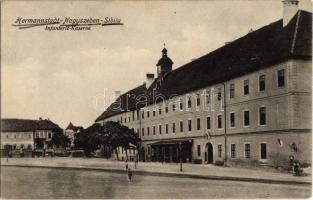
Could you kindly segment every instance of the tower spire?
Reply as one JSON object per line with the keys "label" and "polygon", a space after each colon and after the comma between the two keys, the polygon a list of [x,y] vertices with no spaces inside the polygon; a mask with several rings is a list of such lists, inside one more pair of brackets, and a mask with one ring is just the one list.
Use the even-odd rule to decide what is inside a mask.
{"label": "tower spire", "polygon": [[167,49],[165,48],[165,44],[164,42],[164,47],[162,51],[162,56],[160,60],[158,61],[157,66],[157,71],[158,77],[160,77],[164,75],[168,72],[172,70],[172,66],[173,62],[172,61],[167,55]]}

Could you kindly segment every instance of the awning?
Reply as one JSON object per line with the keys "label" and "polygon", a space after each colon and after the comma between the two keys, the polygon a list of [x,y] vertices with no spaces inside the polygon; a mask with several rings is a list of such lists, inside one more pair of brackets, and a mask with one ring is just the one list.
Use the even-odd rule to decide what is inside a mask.
{"label": "awning", "polygon": [[168,140],[160,141],[148,144],[149,145],[153,146],[158,145],[176,145],[176,144],[178,145],[180,143],[192,143],[193,141],[193,139],[170,139],[172,140]]}

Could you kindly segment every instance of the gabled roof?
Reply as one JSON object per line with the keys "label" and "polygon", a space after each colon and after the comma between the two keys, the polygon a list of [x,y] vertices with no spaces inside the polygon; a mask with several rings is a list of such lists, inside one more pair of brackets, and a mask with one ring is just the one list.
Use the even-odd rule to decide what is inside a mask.
{"label": "gabled roof", "polygon": [[[284,28],[282,19],[254,31],[210,53],[199,58],[176,69],[155,80],[146,92],[149,100],[147,104],[153,104],[155,96],[161,95],[167,99],[174,95],[181,95],[201,88],[220,83],[255,71],[269,67],[273,65],[291,58],[298,59],[312,59],[312,13],[300,10]],[[109,115],[101,115],[96,121],[122,112],[117,111]]]}
{"label": "gabled roof", "polygon": [[105,110],[96,120],[97,121],[107,118],[120,113],[129,111],[130,110],[136,110],[136,107],[140,106],[136,104],[138,101],[139,100],[135,98],[141,97],[139,96],[145,94],[146,90],[146,86],[147,85],[143,84],[123,94]]}
{"label": "gabled roof", "polygon": [[75,126],[70,122],[66,129],[64,130],[72,130],[76,132],[79,130],[82,130],[84,128],[81,126]]}
{"label": "gabled roof", "polygon": [[59,126],[48,119],[44,120],[38,120],[20,119],[1,119],[1,132],[19,132],[28,131],[43,130],[47,130],[58,131],[62,130]]}

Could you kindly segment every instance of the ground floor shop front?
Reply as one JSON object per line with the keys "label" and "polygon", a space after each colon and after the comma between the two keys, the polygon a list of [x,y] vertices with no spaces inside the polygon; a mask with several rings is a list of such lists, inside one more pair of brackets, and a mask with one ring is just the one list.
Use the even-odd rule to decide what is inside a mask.
{"label": "ground floor shop front", "polygon": [[242,164],[247,165],[264,164],[274,166],[276,167],[288,165],[290,157],[293,157],[301,163],[311,164],[311,130],[302,131],[294,130],[289,130],[289,131],[250,133],[227,135],[225,140],[225,135],[221,135],[211,136],[210,138],[204,137],[185,138],[180,140],[163,140],[142,142],[142,153],[141,157],[146,161],[159,162],[180,162],[180,158],[184,162],[190,162],[198,164],[222,164],[226,161],[227,164]]}

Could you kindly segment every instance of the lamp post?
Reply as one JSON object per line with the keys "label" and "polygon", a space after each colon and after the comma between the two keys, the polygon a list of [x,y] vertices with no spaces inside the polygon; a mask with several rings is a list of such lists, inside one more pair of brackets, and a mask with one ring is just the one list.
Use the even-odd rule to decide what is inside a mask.
{"label": "lamp post", "polygon": [[180,172],[182,172],[183,171],[182,166],[182,144],[183,143],[179,142],[179,146],[180,156]]}

